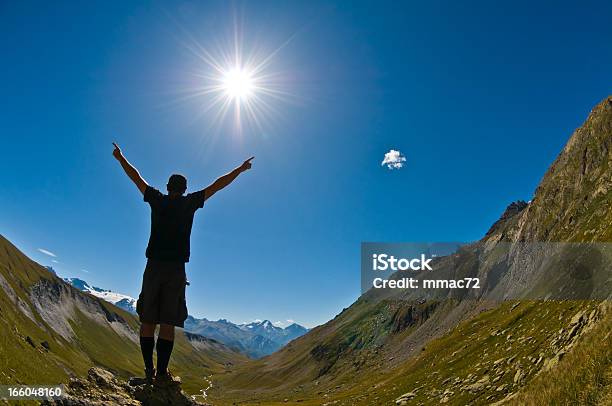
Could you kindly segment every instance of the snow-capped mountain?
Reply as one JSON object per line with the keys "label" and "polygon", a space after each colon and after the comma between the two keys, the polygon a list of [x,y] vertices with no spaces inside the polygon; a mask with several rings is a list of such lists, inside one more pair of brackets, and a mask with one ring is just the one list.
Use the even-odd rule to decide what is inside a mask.
{"label": "snow-capped mountain", "polygon": [[118,307],[132,313],[136,313],[136,299],[133,298],[127,295],[91,286],[85,281],[78,278],[64,278],[65,281],[74,287],[82,291],[93,295],[111,303],[112,303]]}
{"label": "snow-capped mountain", "polygon": [[262,321],[256,321],[246,324],[242,324],[238,326],[242,329],[257,332],[279,332],[283,330],[281,327],[278,327],[268,320]]}
{"label": "snow-capped mountain", "polygon": [[212,321],[205,319],[197,319],[189,316],[185,323],[185,330],[215,339],[253,358],[259,358],[272,353],[283,347],[290,341],[304,334],[309,330],[295,323],[285,328],[278,327],[268,320],[251,322],[238,325],[223,319],[216,321]]}
{"label": "snow-capped mountain", "polygon": [[285,328],[278,327],[268,320],[258,321],[239,325],[242,330],[248,331],[254,334],[262,336],[280,344],[281,346],[286,344],[290,341],[306,333],[308,329],[295,323],[290,325]]}
{"label": "snow-capped mountain", "polygon": [[253,358],[258,358],[270,354],[280,348],[279,344],[260,335],[242,329],[237,325],[224,319],[213,321],[205,318],[197,319],[189,315],[184,326],[186,331],[198,334],[221,342],[227,346],[245,354]]}
{"label": "snow-capped mountain", "polygon": [[247,331],[255,335],[260,335],[282,345],[286,344],[285,336],[286,336],[284,329],[276,326],[268,320],[262,321],[257,321],[246,324],[238,325],[242,330]]}
{"label": "snow-capped mountain", "polygon": [[284,345],[290,341],[304,334],[310,330],[294,322],[286,327],[282,327],[268,320],[264,320],[262,321],[256,321],[249,323],[239,325],[239,328],[248,330],[256,334],[260,335]]}

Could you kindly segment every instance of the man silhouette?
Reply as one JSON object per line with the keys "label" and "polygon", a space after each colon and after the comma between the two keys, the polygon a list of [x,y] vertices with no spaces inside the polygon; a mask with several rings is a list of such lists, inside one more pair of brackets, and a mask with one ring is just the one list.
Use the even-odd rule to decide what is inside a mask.
{"label": "man silhouette", "polygon": [[[114,147],[113,155],[119,162],[127,175],[137,187],[151,207],[151,227],[150,236],[146,252],[147,262],[143,277],[142,288],[137,303],[137,311],[141,323],[140,334],[140,344],[145,367],[145,380],[141,382],[161,384],[175,382],[167,369],[173,347],[175,326],[182,327],[188,314],[185,299],[185,288],[187,283],[184,264],[189,261],[190,249],[190,236],[194,214],[198,208],[202,208],[205,201],[217,192],[227,186],[243,172],[251,168],[252,157],[230,172],[220,177],[204,189],[186,195],[187,181],[184,176],[176,174],[171,175],[167,184],[167,195],[152,187],[143,179],[137,169],[126,160],[117,144],[113,143]],[[155,346],[157,351],[157,373],[153,365],[153,350]],[[157,342],[153,341],[157,324],[160,326]]]}

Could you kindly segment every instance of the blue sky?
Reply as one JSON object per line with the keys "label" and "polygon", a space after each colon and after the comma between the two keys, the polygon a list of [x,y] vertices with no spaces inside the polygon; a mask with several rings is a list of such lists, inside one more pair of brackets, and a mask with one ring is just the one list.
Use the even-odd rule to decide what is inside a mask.
{"label": "blue sky", "polygon": [[[536,185],[573,130],[583,122],[591,107],[612,92],[612,29],[609,4],[458,2],[353,2],[350,8],[341,2],[86,2],[12,2],[0,4],[0,112],[0,173],[0,232],[39,263],[53,265],[61,275],[80,277],[97,286],[138,296],[149,226],[149,209],[111,155],[111,141],[117,141],[148,182],[162,189],[171,172],[185,173],[191,190],[199,189],[254,154],[254,168],[208,202],[195,218],[189,275],[188,304],[192,315],[241,322],[256,319],[295,320],[308,326],[326,322],[359,295],[359,249],[361,241],[468,241],[480,238],[512,200],[531,198]],[[261,128],[247,128],[239,134],[229,122],[211,128],[212,112],[205,113],[206,96],[184,100],[179,90],[198,82],[194,74],[211,69],[184,46],[196,42],[207,51],[231,44],[235,23],[243,33],[244,48],[270,52],[291,39],[270,61],[269,67],[289,96],[271,103],[273,110]],[[390,149],[400,150],[407,158],[403,169],[391,171],[379,164]],[[40,252],[39,247],[55,254],[55,258]]]}

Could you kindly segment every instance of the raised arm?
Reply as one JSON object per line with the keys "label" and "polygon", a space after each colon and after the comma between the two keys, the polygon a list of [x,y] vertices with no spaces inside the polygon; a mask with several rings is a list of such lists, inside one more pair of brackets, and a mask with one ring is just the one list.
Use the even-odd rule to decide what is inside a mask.
{"label": "raised arm", "polygon": [[113,155],[119,162],[127,175],[133,182],[144,196],[148,183],[143,179],[138,171],[135,167],[131,165],[123,155],[121,151],[117,144],[113,142],[114,148]]}
{"label": "raised arm", "polygon": [[209,198],[217,192],[222,189],[229,185],[233,181],[243,172],[250,169],[252,165],[251,162],[255,157],[251,157],[246,160],[239,166],[230,172],[218,178],[214,182],[204,189],[204,193],[205,199]]}

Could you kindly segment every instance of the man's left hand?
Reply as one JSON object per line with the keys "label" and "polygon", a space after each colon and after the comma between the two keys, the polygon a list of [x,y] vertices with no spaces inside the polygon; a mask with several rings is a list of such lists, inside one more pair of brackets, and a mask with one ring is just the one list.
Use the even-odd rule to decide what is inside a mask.
{"label": "man's left hand", "polygon": [[114,142],[113,143],[114,149],[112,153],[114,157],[118,160],[122,157],[122,153],[121,150],[118,145]]}
{"label": "man's left hand", "polygon": [[243,162],[240,168],[241,168],[242,173],[243,172],[247,170],[251,169],[252,165],[251,162],[254,158],[254,155]]}

